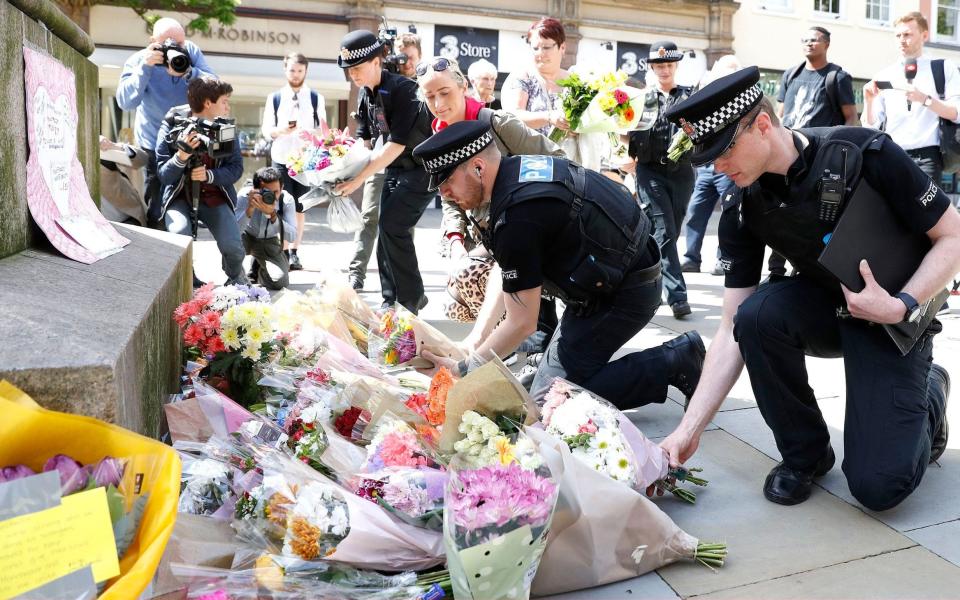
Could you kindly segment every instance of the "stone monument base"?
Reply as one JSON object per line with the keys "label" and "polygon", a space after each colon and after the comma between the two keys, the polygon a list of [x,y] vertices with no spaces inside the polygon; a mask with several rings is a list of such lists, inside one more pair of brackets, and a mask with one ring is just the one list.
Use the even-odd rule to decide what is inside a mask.
{"label": "stone monument base", "polygon": [[132,241],[119,253],[88,265],[69,260],[50,248],[30,248],[0,260],[0,379],[8,379],[46,408],[92,416],[153,437],[159,435],[163,402],[177,387],[180,365],[178,329],[172,319],[173,310],[192,294],[192,244],[188,237],[130,226],[116,225],[120,233]]}

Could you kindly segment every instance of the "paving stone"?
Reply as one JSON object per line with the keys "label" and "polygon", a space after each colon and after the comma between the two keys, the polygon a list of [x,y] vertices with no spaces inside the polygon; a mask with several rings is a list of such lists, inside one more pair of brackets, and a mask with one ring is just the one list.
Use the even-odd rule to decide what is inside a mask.
{"label": "paving stone", "polygon": [[663,580],[658,574],[654,572],[632,579],[593,588],[558,595],[539,597],[548,600],[619,600],[633,598],[647,600],[672,600],[680,598]]}
{"label": "paving stone", "polygon": [[956,565],[960,566],[960,520],[940,524],[913,530],[906,533],[907,536],[936,554]]}
{"label": "paving stone", "polygon": [[761,598],[770,600],[803,598],[808,599],[831,599],[841,597],[849,600],[860,599],[878,600],[907,598],[914,599],[956,598],[960,584],[960,569],[924,548],[915,547],[883,554],[777,579],[698,597],[706,599]]}
{"label": "paving stone", "polygon": [[688,464],[704,467],[702,475],[710,481],[709,486],[699,491],[696,505],[685,504],[673,498],[657,499],[658,505],[674,519],[681,528],[701,540],[726,542],[730,550],[729,562],[715,574],[693,562],[679,563],[659,570],[660,575],[682,597],[704,594],[803,572],[879,553],[910,547],[915,543],[831,494],[815,494],[805,503],[790,508],[767,502],[760,492],[764,478],[776,462],[724,431],[708,431],[702,436],[700,450]]}

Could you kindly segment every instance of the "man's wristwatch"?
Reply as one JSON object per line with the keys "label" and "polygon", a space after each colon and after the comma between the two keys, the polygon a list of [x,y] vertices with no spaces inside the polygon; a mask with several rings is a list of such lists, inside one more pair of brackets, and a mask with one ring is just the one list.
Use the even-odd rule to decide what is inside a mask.
{"label": "man's wristwatch", "polygon": [[922,104],[925,107],[930,107],[932,104],[933,100],[932,96],[927,95],[925,99]]}
{"label": "man's wristwatch", "polygon": [[901,292],[895,295],[896,297],[903,302],[906,307],[904,317],[902,322],[914,323],[918,321],[923,313],[920,305],[916,299],[906,292]]}

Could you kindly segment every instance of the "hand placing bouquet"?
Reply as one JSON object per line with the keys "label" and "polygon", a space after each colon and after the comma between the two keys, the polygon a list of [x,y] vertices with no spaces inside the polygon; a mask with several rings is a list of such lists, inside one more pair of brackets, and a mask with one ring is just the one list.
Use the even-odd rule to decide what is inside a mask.
{"label": "hand placing bouquet", "polygon": [[285,163],[292,178],[301,183],[316,189],[299,199],[305,210],[334,198],[333,190],[335,184],[356,177],[366,166],[370,159],[371,151],[359,140],[350,136],[348,130],[331,130],[321,137],[305,131],[301,132],[298,139],[299,145],[289,155]]}

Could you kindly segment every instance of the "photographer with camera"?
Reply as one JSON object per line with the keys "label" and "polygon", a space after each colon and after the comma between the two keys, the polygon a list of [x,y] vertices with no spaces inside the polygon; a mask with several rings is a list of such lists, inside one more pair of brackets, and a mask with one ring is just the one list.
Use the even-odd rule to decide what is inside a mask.
{"label": "photographer with camera", "polygon": [[146,176],[144,183],[144,198],[148,206],[147,218],[150,225],[156,228],[162,228],[160,185],[157,175],[158,162],[154,152],[162,120],[170,108],[187,103],[187,89],[189,82],[203,75],[215,76],[198,47],[186,39],[183,27],[175,19],[161,18],[155,23],[149,44],[128,59],[121,74],[116,94],[116,102],[121,109],[127,111],[137,110],[135,137],[136,142],[147,154]]}
{"label": "photographer with camera", "polygon": [[369,31],[357,29],[343,38],[338,64],[361,91],[361,106],[366,105],[368,113],[366,121],[372,127],[364,133],[371,139],[386,135],[384,146],[373,152],[370,162],[357,177],[339,184],[336,189],[338,194],[350,195],[362,186],[366,179],[385,168],[384,183],[380,198],[379,240],[377,246],[377,255],[384,305],[399,303],[416,314],[427,302],[413,240],[413,230],[435,193],[428,190],[428,178],[421,162],[413,157],[412,149],[431,135],[431,117],[426,107],[417,99],[417,83],[386,68],[395,55],[385,57],[384,48],[388,48],[394,38],[382,34],[379,38]]}
{"label": "photographer with camera", "polygon": [[235,211],[244,249],[247,255],[253,256],[254,262],[248,275],[252,283],[258,283],[272,290],[282,289],[289,284],[290,262],[282,247],[282,241],[289,242],[298,237],[294,197],[283,189],[283,179],[281,170],[274,167],[264,167],[255,172],[251,186],[246,186],[240,190]]}
{"label": "photographer with camera", "polygon": [[[202,219],[213,236],[223,259],[223,269],[228,277],[227,283],[249,283],[241,265],[245,256],[234,212],[237,202],[235,183],[242,176],[243,166],[239,144],[235,141],[236,128],[231,119],[226,118],[230,111],[229,99],[232,92],[232,86],[213,77],[203,76],[190,82],[187,92],[189,106],[174,107],[169,113],[160,128],[156,150],[159,178],[163,188],[161,210],[168,231],[196,237],[197,221]],[[199,284],[195,275],[194,284]]]}

